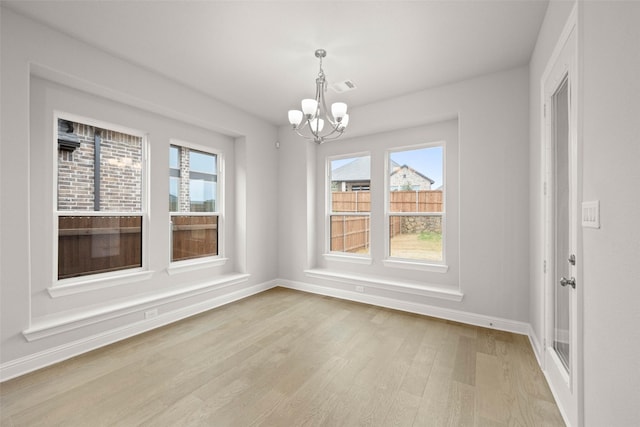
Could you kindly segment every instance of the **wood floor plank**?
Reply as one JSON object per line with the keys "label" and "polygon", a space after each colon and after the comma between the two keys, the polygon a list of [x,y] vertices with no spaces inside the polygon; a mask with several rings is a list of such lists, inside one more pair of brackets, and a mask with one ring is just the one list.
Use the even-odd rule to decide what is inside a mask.
{"label": "wood floor plank", "polygon": [[450,389],[452,384],[452,368],[435,363],[431,370],[429,377],[414,423],[417,426],[439,426],[446,425],[449,417],[447,412],[450,393]]}
{"label": "wood floor plank", "polygon": [[508,407],[511,399],[509,387],[498,357],[479,352],[476,359],[477,364],[476,371],[476,411],[479,417],[485,420],[485,424],[490,421],[497,423],[506,424],[510,417]]}
{"label": "wood floor plank", "polygon": [[455,361],[453,371],[453,380],[465,384],[473,386],[475,384],[476,370],[476,342],[475,338],[470,338],[466,336],[460,336],[456,350]]}
{"label": "wood floor plank", "polygon": [[333,298],[277,288],[120,342],[27,375],[0,384],[0,423],[4,426],[193,426],[440,426],[453,425],[488,426],[563,426],[562,419],[530,346],[527,337]]}

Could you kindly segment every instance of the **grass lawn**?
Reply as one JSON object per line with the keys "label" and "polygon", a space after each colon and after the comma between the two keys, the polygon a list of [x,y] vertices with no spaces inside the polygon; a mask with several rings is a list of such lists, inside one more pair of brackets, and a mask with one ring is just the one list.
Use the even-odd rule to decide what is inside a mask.
{"label": "grass lawn", "polygon": [[395,258],[400,258],[421,260],[434,261],[442,261],[442,234],[424,231],[422,233],[408,234],[399,234],[392,238],[390,246],[391,252],[391,256]]}

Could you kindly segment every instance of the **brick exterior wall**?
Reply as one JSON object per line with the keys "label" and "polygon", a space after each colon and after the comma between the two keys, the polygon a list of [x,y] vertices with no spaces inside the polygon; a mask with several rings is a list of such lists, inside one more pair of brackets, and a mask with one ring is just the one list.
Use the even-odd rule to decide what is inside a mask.
{"label": "brick exterior wall", "polygon": [[[138,212],[142,210],[142,138],[110,130],[100,130],[101,142],[100,157],[100,211]],[[58,209],[62,211],[68,210],[81,211],[93,211],[95,190],[94,175],[94,164],[95,146],[94,141],[95,127],[74,122],[74,132],[79,138],[80,146],[72,152],[62,150],[58,150]]]}
{"label": "brick exterior wall", "polygon": [[190,181],[189,179],[190,163],[189,149],[184,147],[179,147],[180,151],[180,178],[181,176],[179,187],[179,212],[191,212],[190,193]]}

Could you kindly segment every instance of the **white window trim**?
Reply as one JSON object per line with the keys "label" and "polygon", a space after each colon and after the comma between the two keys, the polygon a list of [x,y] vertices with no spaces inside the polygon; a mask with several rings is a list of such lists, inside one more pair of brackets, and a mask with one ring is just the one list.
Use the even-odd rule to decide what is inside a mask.
{"label": "white window trim", "polygon": [[[178,146],[216,156],[216,180],[217,184],[216,193],[216,206],[217,210],[213,212],[169,212],[168,217],[170,240],[172,231],[171,224],[171,217],[179,215],[184,216],[218,216],[218,222],[217,228],[218,232],[218,254],[214,256],[203,257],[186,260],[172,261],[172,243],[168,252],[168,266],[166,269],[167,274],[172,275],[217,266],[225,265],[228,260],[225,256],[225,235],[224,231],[225,215],[225,188],[224,184],[225,174],[225,164],[224,153],[220,150],[202,145],[196,144],[186,141],[172,138],[169,142],[169,146]],[[166,172],[169,173],[169,167]]]}
{"label": "white window trim", "polygon": [[347,254],[340,252],[331,252],[323,254],[324,259],[332,261],[345,262],[370,265],[374,262],[373,261],[372,257],[367,255]]}
{"label": "white window trim", "polygon": [[348,273],[326,269],[313,268],[304,271],[306,276],[314,278],[336,281],[352,285],[370,287],[386,291],[394,291],[416,296],[422,296],[443,299],[458,302],[463,300],[464,294],[456,287],[449,287],[435,284],[420,282],[412,280],[405,280],[387,276],[376,276],[360,274]]}
{"label": "white window trim", "polygon": [[413,270],[430,271],[428,272],[444,273],[448,272],[450,266],[443,264],[434,264],[410,259],[392,258],[382,260],[385,267]]}
{"label": "white window trim", "polygon": [[153,276],[154,271],[141,268],[133,268],[114,272],[102,273],[60,280],[56,285],[48,287],[47,291],[52,298],[56,298],[96,290],[108,288],[123,285],[134,282],[138,282],[149,279]]}
{"label": "white window trim", "polygon": [[331,177],[331,162],[337,160],[369,156],[371,163],[371,151],[360,152],[330,156],[326,156],[325,169],[326,170],[325,177],[325,230],[324,234],[325,238],[325,250],[322,255],[326,260],[371,265],[373,261],[371,254],[372,250],[371,246],[372,240],[370,231],[369,242],[369,254],[354,254],[346,252],[336,251],[331,251],[331,216],[365,216],[369,217],[369,223],[371,228],[371,212],[332,212]]}
{"label": "white window trim", "polygon": [[[390,212],[389,208],[390,202],[390,168],[391,154],[397,152],[442,146],[443,178],[443,187],[446,188],[446,141],[440,140],[431,142],[395,147],[385,150],[384,179],[384,251],[383,265],[387,267],[426,271],[441,273],[448,273],[446,238],[447,234],[446,229],[447,192],[444,190],[443,199],[443,208],[442,212]],[[442,220],[442,262],[424,260],[425,261],[395,257],[390,256],[390,234],[389,230],[390,216],[440,216]]]}
{"label": "white window trim", "polygon": [[[58,151],[55,143],[51,159],[53,166],[52,192],[53,196],[52,216],[53,228],[52,251],[52,285],[47,288],[48,293],[53,298],[106,288],[148,279],[155,273],[149,269],[149,224],[148,205],[149,195],[148,138],[148,134],[142,131],[107,122],[86,117],[71,113],[54,110],[51,142],[57,141],[58,133],[58,119],[67,120],[86,125],[130,135],[142,138],[142,182],[141,187],[142,191],[141,210],[128,212],[108,211],[92,211],[58,210]],[[59,233],[58,224],[60,216],[142,216],[142,267],[138,267],[111,272],[91,274],[67,279],[58,279],[58,255]]]}
{"label": "white window trim", "polygon": [[169,275],[173,275],[186,272],[225,265],[228,260],[228,258],[217,256],[210,257],[205,257],[171,262],[169,266],[166,270]]}

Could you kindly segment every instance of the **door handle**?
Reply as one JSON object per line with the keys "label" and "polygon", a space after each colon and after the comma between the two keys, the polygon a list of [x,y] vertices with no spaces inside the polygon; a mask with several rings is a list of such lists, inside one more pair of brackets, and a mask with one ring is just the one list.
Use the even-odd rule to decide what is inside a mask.
{"label": "door handle", "polygon": [[574,277],[572,277],[569,279],[562,277],[560,280],[560,285],[564,287],[565,287],[568,285],[570,285],[574,290],[576,287],[576,281]]}

